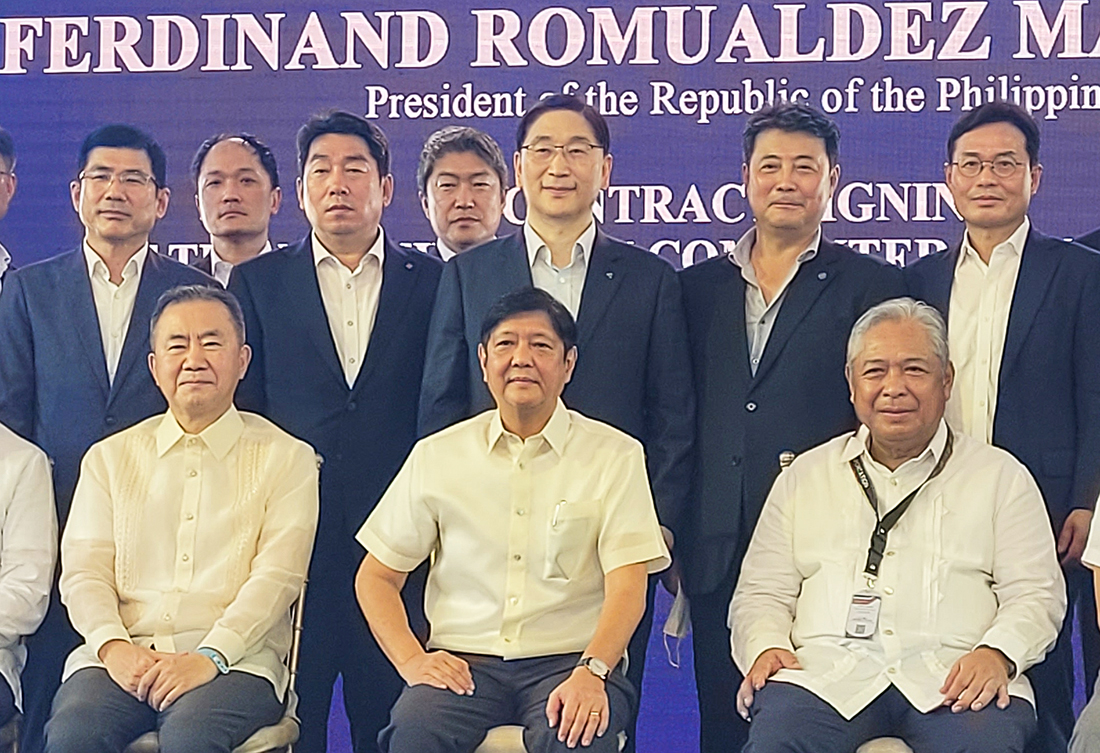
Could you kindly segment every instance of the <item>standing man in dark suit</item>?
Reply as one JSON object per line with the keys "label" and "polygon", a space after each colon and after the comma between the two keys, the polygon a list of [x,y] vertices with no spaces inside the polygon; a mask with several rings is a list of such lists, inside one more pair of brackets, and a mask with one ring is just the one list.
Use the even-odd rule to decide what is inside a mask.
{"label": "standing man in dark suit", "polygon": [[[580,361],[562,398],[570,408],[629,433],[643,443],[658,515],[670,549],[689,485],[694,416],[691,376],[679,282],[672,267],[655,255],[602,234],[596,227],[591,206],[609,183],[612,164],[608,126],[596,110],[573,96],[553,95],[531,108],[519,123],[513,169],[527,205],[527,218],[521,231],[459,255],[446,265],[432,318],[420,408],[420,429],[423,436],[494,406],[476,358],[482,319],[492,304],[505,294],[531,285],[546,290],[565,305],[578,321]],[[628,675],[639,690],[652,617],[652,598],[655,582],[651,581],[647,609],[631,643]]]}
{"label": "standing man in dark suit", "polygon": [[216,279],[225,287],[233,266],[271,250],[269,227],[271,217],[279,211],[282,198],[276,161],[271,149],[256,137],[246,133],[217,135],[204,141],[193,158],[192,174],[196,187],[195,201],[203,225],[210,235],[211,253],[190,263]]}
{"label": "standing man in dark suit", "polygon": [[831,243],[822,236],[821,221],[839,180],[838,129],[832,121],[805,105],[784,104],[755,113],[748,121],[744,134],[742,177],[755,223],[730,253],[687,268],[681,273],[694,371],[697,408],[697,462],[683,545],[684,578],[691,605],[696,678],[700,707],[700,742],[703,753],[739,751],[747,740],[748,726],[737,714],[734,701],[742,678],[732,661],[728,617],[730,601],[744,555],[770,487],[781,469],[781,458],[810,448],[857,426],[843,374],[847,339],[853,324],[867,308],[904,291],[900,271]]}
{"label": "standing man in dark suit", "polygon": [[356,753],[375,753],[377,740],[403,684],[373,639],[358,609],[353,586],[356,569],[365,553],[353,538],[402,464],[416,439],[416,419],[428,323],[442,264],[434,259],[398,247],[380,225],[383,210],[391,201],[393,189],[388,142],[381,129],[357,115],[338,111],[312,118],[299,130],[297,198],[313,230],[308,237],[283,251],[264,255],[234,268],[229,286],[242,305],[254,360],[236,398],[241,409],[257,411],[313,446],[322,457],[320,518],[305,607],[298,686],[303,736],[294,749],[303,753],[323,752],[334,681],[340,675]]}
{"label": "standing man in dark suit", "polygon": [[[15,171],[16,156],[13,139],[8,131],[0,126],[0,220],[6,215],[17,186],[17,177]],[[11,255],[4,246],[0,243],[0,289],[7,273],[11,267]]]}
{"label": "standing man in dark suit", "polygon": [[1100,229],[1098,229],[1076,239],[1076,242],[1096,250],[1100,250]]}
{"label": "standing man in dark suit", "polygon": [[[946,181],[966,225],[962,242],[954,248],[926,258],[907,271],[911,293],[937,307],[947,319],[951,353],[956,367],[956,389],[947,405],[946,420],[955,430],[1009,451],[1028,467],[1043,493],[1066,577],[1071,607],[1079,598],[1091,596],[1092,582],[1080,563],[1100,485],[1100,339],[1095,335],[1100,316],[1100,256],[1081,246],[1046,236],[1033,229],[1026,212],[1041,178],[1039,129],[1029,114],[1016,105],[1000,102],[984,104],[963,116],[952,129],[947,143]],[[1035,689],[1039,727],[1033,750],[1064,752],[1073,727],[1073,665],[1070,638],[1072,619],[1067,619],[1055,648],[1029,674]]]}
{"label": "standing man in dark suit", "polygon": [[[166,183],[164,151],[151,137],[129,125],[107,125],[91,133],[80,148],[78,177],[70,185],[73,206],[85,229],[81,248],[13,272],[7,279],[0,300],[0,421],[42,448],[53,460],[53,477],[59,522],[64,529],[81,458],[90,445],[167,408],[144,362],[149,351],[148,324],[157,299],[164,291],[182,284],[214,284],[210,277],[150,250],[149,233],[168,208],[170,193]],[[80,642],[57,598],[55,589],[45,623],[28,642],[29,656],[24,676],[24,750],[36,753],[41,749],[43,728],[59,683],[64,657]]]}
{"label": "standing man in dark suit", "polygon": [[501,148],[491,136],[474,128],[462,126],[447,126],[432,133],[423,146],[418,163],[417,178],[421,207],[436,236],[436,242],[426,252],[445,262],[457,254],[495,238],[501,220],[508,181],[508,171]]}

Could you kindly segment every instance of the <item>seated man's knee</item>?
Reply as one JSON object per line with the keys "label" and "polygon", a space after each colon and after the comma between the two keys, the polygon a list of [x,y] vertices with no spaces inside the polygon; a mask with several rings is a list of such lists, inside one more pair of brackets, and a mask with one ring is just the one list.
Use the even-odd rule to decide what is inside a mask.
{"label": "seated man's knee", "polygon": [[485,736],[474,719],[464,721],[461,706],[464,698],[449,691],[425,685],[405,687],[391,711],[389,723],[379,735],[379,749],[384,753],[434,753],[446,751],[463,751],[472,749]]}

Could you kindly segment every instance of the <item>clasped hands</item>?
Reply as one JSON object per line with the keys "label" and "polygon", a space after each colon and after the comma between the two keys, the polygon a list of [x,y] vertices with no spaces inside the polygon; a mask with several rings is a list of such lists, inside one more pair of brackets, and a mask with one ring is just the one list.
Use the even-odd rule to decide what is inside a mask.
{"label": "clasped hands", "polygon": [[[999,650],[985,646],[981,646],[959,658],[951,668],[939,692],[944,695],[943,706],[948,706],[956,713],[966,710],[979,711],[995,699],[997,707],[1003,709],[1009,705],[1009,661]],[[736,702],[738,713],[747,720],[755,692],[763,688],[767,680],[782,668],[802,669],[793,653],[785,649],[774,648],[763,652],[757,659],[742,683],[737,695]]]}
{"label": "clasped hands", "polygon": [[175,653],[165,653],[135,645],[123,640],[111,640],[99,650],[99,657],[113,681],[129,694],[148,705],[158,712],[162,712],[183,695],[193,689],[209,682],[217,676],[218,670],[210,658],[193,652]]}
{"label": "clasped hands", "polygon": [[[583,667],[578,667],[550,693],[546,708],[547,723],[552,728],[558,727],[558,739],[572,749],[578,745],[588,747],[595,737],[604,735],[610,723],[610,709],[604,682]],[[462,659],[442,650],[417,653],[398,667],[399,673],[409,686],[423,684],[462,695],[473,695],[475,687],[468,663]]]}

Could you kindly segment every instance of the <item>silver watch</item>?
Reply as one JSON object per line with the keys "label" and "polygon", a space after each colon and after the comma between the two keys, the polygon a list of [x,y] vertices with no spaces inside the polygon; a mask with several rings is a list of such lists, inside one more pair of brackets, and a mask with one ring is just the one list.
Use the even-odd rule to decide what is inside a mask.
{"label": "silver watch", "polygon": [[593,675],[602,680],[606,681],[610,675],[611,669],[605,662],[598,658],[593,656],[585,656],[577,664],[578,667],[583,666],[590,671]]}

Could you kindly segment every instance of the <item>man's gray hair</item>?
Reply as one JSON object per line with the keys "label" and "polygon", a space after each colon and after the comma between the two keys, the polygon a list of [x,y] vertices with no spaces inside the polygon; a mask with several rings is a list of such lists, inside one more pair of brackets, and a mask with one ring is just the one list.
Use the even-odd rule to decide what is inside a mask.
{"label": "man's gray hair", "polygon": [[866,333],[877,325],[885,322],[914,321],[924,328],[932,345],[933,350],[945,372],[949,363],[949,355],[947,331],[943,317],[933,306],[909,297],[899,297],[882,302],[865,312],[853,326],[847,345],[847,365],[850,367],[861,352]]}
{"label": "man's gray hair", "polygon": [[246,342],[244,317],[239,302],[233,294],[217,285],[192,284],[179,286],[169,289],[159,297],[150,321],[150,348],[155,350],[155,340],[154,336],[157,324],[163,313],[170,305],[191,301],[212,301],[222,304],[227,310],[239,341],[242,345]]}

